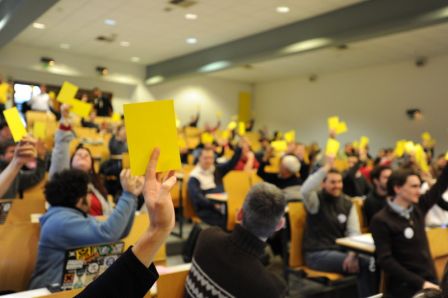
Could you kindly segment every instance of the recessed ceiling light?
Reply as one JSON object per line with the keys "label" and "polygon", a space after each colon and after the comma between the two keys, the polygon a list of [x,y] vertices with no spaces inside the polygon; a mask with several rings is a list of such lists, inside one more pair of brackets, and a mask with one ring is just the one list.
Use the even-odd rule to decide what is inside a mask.
{"label": "recessed ceiling light", "polygon": [[164,77],[162,76],[152,76],[154,77],[150,77],[147,81],[146,79],[146,83],[150,85],[159,83],[163,81],[164,81]]}
{"label": "recessed ceiling light", "polygon": [[110,26],[114,26],[116,25],[116,21],[112,19],[105,19],[104,22],[105,24]]}
{"label": "recessed ceiling light", "polygon": [[131,61],[134,62],[139,62],[140,60],[140,58],[138,57],[131,57]]}
{"label": "recessed ceiling light", "polygon": [[199,17],[195,14],[189,13],[185,15],[185,18],[188,20],[195,20]]}
{"label": "recessed ceiling light", "polygon": [[197,39],[193,37],[189,38],[187,38],[186,41],[188,44],[196,44],[197,43]]}
{"label": "recessed ceiling light", "polygon": [[203,66],[199,69],[199,72],[212,72],[217,71],[228,67],[232,64],[228,61],[222,60],[224,61],[219,61],[213,62]]}
{"label": "recessed ceiling light", "polygon": [[33,27],[37,29],[45,29],[46,27],[44,24],[35,22],[34,24],[33,22]]}
{"label": "recessed ceiling light", "polygon": [[290,8],[286,6],[280,6],[276,8],[276,11],[279,13],[288,13],[290,10]]}
{"label": "recessed ceiling light", "polygon": [[70,44],[65,43],[61,43],[63,44],[60,44],[60,48],[65,49],[70,49]]}
{"label": "recessed ceiling light", "polygon": [[130,46],[130,42],[126,41],[122,41],[121,43],[120,41],[120,45],[123,47],[129,47]]}

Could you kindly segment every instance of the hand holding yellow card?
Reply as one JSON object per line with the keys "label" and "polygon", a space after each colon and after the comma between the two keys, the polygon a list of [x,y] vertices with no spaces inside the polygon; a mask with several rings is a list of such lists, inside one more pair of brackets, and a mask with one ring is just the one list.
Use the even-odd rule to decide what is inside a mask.
{"label": "hand holding yellow card", "polygon": [[336,131],[337,128],[339,123],[339,117],[337,116],[332,116],[327,119],[328,125],[328,129],[331,131]]}
{"label": "hand holding yellow card", "polygon": [[213,134],[212,136],[210,133],[206,132],[204,133],[202,133],[201,138],[201,142],[204,144],[212,144],[214,140]]}
{"label": "hand holding yellow card", "polygon": [[327,140],[326,149],[326,155],[329,156],[336,156],[339,150],[340,145],[339,141],[336,140],[332,138],[330,138]]}
{"label": "hand holding yellow card", "polygon": [[21,117],[20,118],[19,112],[16,107],[15,107],[2,111],[4,115],[7,123],[10,129],[12,135],[15,142],[19,142],[27,133],[27,132]]}
{"label": "hand holding yellow card", "polygon": [[131,171],[132,175],[144,175],[151,154],[155,147],[160,148],[160,155],[157,167],[158,172],[170,170],[176,170],[181,168],[180,156],[174,110],[174,105],[172,100],[157,100],[159,101],[125,104],[124,107],[125,123],[129,150]]}
{"label": "hand holding yellow card", "polygon": [[405,151],[405,146],[407,142],[406,140],[400,140],[396,142],[396,146],[394,150],[394,155],[398,157],[402,157]]}
{"label": "hand holding yellow card", "polygon": [[76,95],[79,88],[77,86],[66,81],[67,82],[64,82],[58,95],[57,100],[62,103],[69,103],[70,100],[74,99]]}
{"label": "hand holding yellow card", "polygon": [[284,137],[285,140],[289,143],[295,142],[296,137],[295,134],[295,130],[291,130],[287,132],[285,132]]}
{"label": "hand holding yellow card", "polygon": [[286,151],[288,146],[286,142],[287,141],[278,140],[280,141],[275,141],[271,142],[271,145],[274,150],[278,152],[282,152]]}
{"label": "hand holding yellow card", "polygon": [[362,136],[360,140],[359,146],[360,148],[365,150],[367,146],[369,143],[369,138],[365,136]]}
{"label": "hand holding yellow card", "polygon": [[228,125],[227,127],[229,130],[233,130],[237,127],[237,123],[235,121],[231,121]]}

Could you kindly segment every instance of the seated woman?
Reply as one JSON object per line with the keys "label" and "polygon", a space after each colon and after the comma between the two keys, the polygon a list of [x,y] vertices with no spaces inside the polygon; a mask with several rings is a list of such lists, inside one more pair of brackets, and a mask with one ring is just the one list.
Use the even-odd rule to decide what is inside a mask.
{"label": "seated woman", "polygon": [[90,181],[89,182],[87,199],[89,200],[90,209],[89,214],[94,216],[111,214],[112,208],[107,201],[107,193],[106,189],[101,181],[99,176],[96,172],[94,166],[94,160],[89,149],[84,147],[80,144],[76,149],[73,155],[70,158],[69,151],[69,143],[76,137],[71,126],[69,116],[69,111],[70,107],[64,104],[61,108],[61,115],[62,115],[59,127],[55,135],[55,145],[52,153],[49,174],[50,179],[54,174],[70,168],[81,170],[89,174]]}

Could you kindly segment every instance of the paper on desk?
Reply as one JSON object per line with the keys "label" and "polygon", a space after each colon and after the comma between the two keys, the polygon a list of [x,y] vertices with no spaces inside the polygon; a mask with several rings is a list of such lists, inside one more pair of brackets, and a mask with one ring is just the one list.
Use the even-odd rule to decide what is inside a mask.
{"label": "paper on desk", "polygon": [[361,235],[353,236],[349,237],[349,239],[357,242],[363,243],[365,244],[374,245],[374,241],[372,235],[370,234],[363,234]]}
{"label": "paper on desk", "polygon": [[160,155],[157,167],[158,172],[170,170],[176,170],[181,168],[180,155],[176,126],[173,100],[160,100],[156,101],[127,104],[124,105],[125,124],[129,151],[131,171],[133,175],[144,175],[147,167],[150,156],[154,148],[160,148]]}

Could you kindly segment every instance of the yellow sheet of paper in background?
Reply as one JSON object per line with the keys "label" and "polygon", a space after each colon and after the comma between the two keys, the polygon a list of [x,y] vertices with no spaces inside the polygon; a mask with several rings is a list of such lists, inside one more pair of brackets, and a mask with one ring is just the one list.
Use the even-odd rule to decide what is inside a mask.
{"label": "yellow sheet of paper in background", "polygon": [[394,155],[398,157],[402,157],[405,151],[405,146],[407,142],[406,140],[400,140],[396,142],[396,146],[394,150]]}
{"label": "yellow sheet of paper in background", "polygon": [[126,128],[130,159],[131,173],[134,175],[144,175],[146,170],[151,153],[156,146],[160,148],[160,155],[157,167],[157,171],[177,170],[181,168],[180,156],[175,118],[173,100],[157,100],[159,101],[128,104],[124,105],[125,124]]}
{"label": "yellow sheet of paper in background", "polygon": [[423,133],[422,133],[421,137],[423,141],[430,141],[432,138],[429,132],[425,132]]}
{"label": "yellow sheet of paper in background", "polygon": [[326,155],[331,156],[336,156],[339,150],[340,145],[339,141],[338,141],[334,139],[330,138],[327,140],[326,149]]}
{"label": "yellow sheet of paper in background", "polygon": [[295,132],[295,130],[290,130],[292,131],[285,132],[284,137],[285,140],[289,143],[295,142],[296,137]]}
{"label": "yellow sheet of paper in background", "polygon": [[336,130],[338,128],[339,122],[339,117],[337,116],[332,116],[327,119],[328,124],[328,128],[331,132],[331,130]]}
{"label": "yellow sheet of paper in background", "polygon": [[90,112],[92,109],[92,104],[84,102],[83,101],[72,98],[72,99],[66,101],[67,104],[71,105],[71,112],[72,112],[80,116],[81,117],[88,117]]}
{"label": "yellow sheet of paper in background", "polygon": [[237,127],[237,123],[235,121],[231,121],[228,125],[227,127],[229,130],[233,130]]}
{"label": "yellow sheet of paper in background", "polygon": [[446,160],[448,160],[448,152],[446,152],[445,157]]}
{"label": "yellow sheet of paper in background", "polygon": [[41,121],[36,121],[35,123],[34,121],[33,131],[33,135],[34,137],[42,140],[46,138],[46,123]]}
{"label": "yellow sheet of paper in background", "polygon": [[354,148],[355,149],[359,149],[359,142],[358,141],[354,141],[353,140],[352,145]]}
{"label": "yellow sheet of paper in background", "polygon": [[120,122],[121,120],[121,116],[118,112],[114,112],[112,115],[112,121],[115,122]]}
{"label": "yellow sheet of paper in background", "polygon": [[203,133],[202,132],[201,138],[201,142],[204,144],[209,144],[213,143],[214,139],[213,135],[207,132]]}
{"label": "yellow sheet of paper in background", "polygon": [[423,148],[420,144],[416,144],[414,148],[415,152],[415,157],[417,165],[418,165],[423,172],[429,172],[429,166],[427,162],[426,155]]}
{"label": "yellow sheet of paper in background", "polygon": [[359,146],[360,148],[365,149],[366,147],[369,143],[369,138],[365,136],[362,136],[360,140]]}
{"label": "yellow sheet of paper in background", "polygon": [[283,152],[287,150],[287,142],[285,141],[281,141],[275,141],[271,142],[271,145],[273,149],[279,152]]}
{"label": "yellow sheet of paper in background", "polygon": [[187,145],[185,139],[183,137],[179,137],[178,140],[178,144],[179,148],[187,148]]}
{"label": "yellow sheet of paper in background", "polygon": [[58,101],[63,103],[67,103],[71,100],[75,98],[76,95],[79,87],[66,81],[63,84],[57,98]]}
{"label": "yellow sheet of paper in background", "polygon": [[225,130],[221,132],[221,138],[226,140],[229,139],[230,135],[230,131],[226,130]]}
{"label": "yellow sheet of paper in background", "polygon": [[3,104],[7,102],[9,89],[9,84],[8,84],[4,82],[1,84],[0,85],[0,103],[4,103]]}
{"label": "yellow sheet of paper in background", "polygon": [[16,107],[15,107],[2,111],[4,115],[11,132],[12,135],[15,142],[19,142],[27,133],[26,129],[22,120]]}
{"label": "yellow sheet of paper in background", "polygon": [[344,122],[340,122],[337,127],[335,132],[337,133],[335,134],[341,134],[347,132],[348,129],[346,123]]}
{"label": "yellow sheet of paper in background", "polygon": [[238,134],[241,136],[245,135],[246,131],[245,123],[243,122],[239,122],[238,129]]}
{"label": "yellow sheet of paper in background", "polygon": [[411,154],[415,153],[416,148],[415,144],[411,141],[407,141],[409,142],[406,142],[404,148],[406,153]]}

